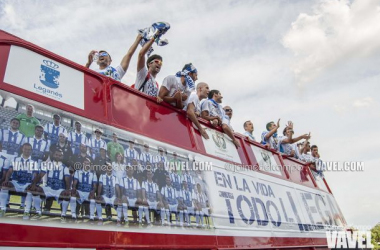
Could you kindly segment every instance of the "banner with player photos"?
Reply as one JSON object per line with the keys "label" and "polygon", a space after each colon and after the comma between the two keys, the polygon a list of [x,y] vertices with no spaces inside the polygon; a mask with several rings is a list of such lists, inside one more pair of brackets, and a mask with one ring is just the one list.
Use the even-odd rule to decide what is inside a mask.
{"label": "banner with player photos", "polygon": [[[37,224],[52,223],[68,223],[75,222],[75,227],[81,225],[86,228],[91,224],[130,228],[148,228],[165,226],[208,229],[212,227],[210,216],[209,191],[199,164],[195,160],[195,155],[172,146],[83,118],[67,112],[58,112],[54,109],[34,101],[7,93],[20,103],[18,110],[1,108],[1,113],[4,118],[0,120],[2,150],[0,154],[0,165],[4,183],[11,192],[7,193],[10,203],[0,197],[0,217],[7,217],[20,223],[30,219],[35,219]],[[31,203],[29,193],[33,195]]]}
{"label": "banner with player photos", "polygon": [[[0,224],[3,217],[8,218],[7,223],[34,224],[43,226],[66,227],[100,230],[131,231],[143,231],[149,233],[161,233],[164,226],[166,234],[228,235],[273,237],[325,237],[325,230],[346,224],[332,194],[244,168],[233,169],[225,162],[191,152],[135,134],[92,121],[63,111],[57,113],[55,109],[30,100],[13,95],[16,101],[20,103],[18,110],[0,107],[1,146],[0,161],[3,193],[0,197]],[[210,140],[204,140],[207,153],[234,162],[241,162],[236,149],[230,140],[215,130],[207,129]],[[273,155],[268,155],[267,151],[251,146],[260,167],[274,163]],[[33,112],[29,109],[32,104]]]}

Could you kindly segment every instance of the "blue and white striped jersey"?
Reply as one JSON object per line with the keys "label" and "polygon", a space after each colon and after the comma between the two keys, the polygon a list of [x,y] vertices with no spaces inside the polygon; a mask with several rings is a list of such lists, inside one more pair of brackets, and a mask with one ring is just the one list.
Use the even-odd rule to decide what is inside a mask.
{"label": "blue and white striped jersey", "polygon": [[134,178],[124,177],[119,185],[121,187],[123,187],[123,194],[129,198],[129,199],[133,199],[137,198],[137,191],[141,189],[138,180]]}
{"label": "blue and white striped jersey", "polygon": [[54,190],[65,189],[66,187],[65,181],[65,177],[70,177],[70,175],[69,168],[65,166],[62,162],[48,162],[54,166],[52,168],[48,168],[46,172],[47,180],[46,186],[47,186]]}
{"label": "blue and white striped jersey", "polygon": [[159,192],[159,190],[158,185],[154,182],[144,181],[142,184],[142,189],[144,189],[146,193],[146,197],[148,201],[153,202],[157,201],[157,192]]}
{"label": "blue and white striped jersey", "polygon": [[50,142],[47,140],[40,138],[42,139],[38,139],[34,137],[25,137],[22,144],[27,143],[31,144],[32,146],[32,156],[31,156],[34,161],[43,160],[43,158],[44,154],[48,153],[50,148]]}
{"label": "blue and white striped jersey", "polygon": [[13,181],[17,181],[17,183],[22,184],[32,183],[33,178],[34,180],[34,175],[39,173],[39,164],[35,161],[33,161],[30,157],[26,159],[25,158],[21,156],[22,157],[15,157],[10,163],[9,169],[13,169],[12,177],[11,177]]}
{"label": "blue and white striped jersey", "polygon": [[91,192],[93,189],[93,184],[99,183],[98,182],[98,181],[96,173],[88,171],[80,170],[79,170],[75,172],[74,176],[74,180],[77,180],[78,182],[76,189],[83,192]]}
{"label": "blue and white striped jersey", "polygon": [[7,154],[10,155],[18,156],[19,152],[21,146],[25,136],[20,132],[18,131],[14,132],[9,129],[2,129],[0,133],[0,141],[2,145],[2,152]]}
{"label": "blue and white striped jersey", "polygon": [[91,149],[92,153],[91,156],[93,160],[100,155],[100,148],[105,148],[103,149],[107,150],[107,146],[105,141],[103,139],[99,139],[99,140],[94,137],[95,138],[91,138],[88,142],[88,145]]}
{"label": "blue and white striped jersey", "polygon": [[193,207],[193,200],[197,199],[196,198],[193,192],[188,189],[189,190],[184,190],[183,188],[183,190],[179,192],[179,198],[181,198],[186,206],[189,207]]}
{"label": "blue and white striped jersey", "polygon": [[48,140],[50,140],[51,145],[53,145],[57,143],[59,138],[59,133],[64,132],[62,133],[66,133],[66,127],[65,129],[62,125],[56,126],[52,123],[49,123],[44,126],[44,132]]}
{"label": "blue and white striped jersey", "polygon": [[189,190],[193,192],[195,187],[195,181],[193,177],[194,176],[192,176],[188,173],[186,173],[182,175],[182,177],[181,182],[186,181],[188,186]]}
{"label": "blue and white striped jersey", "polygon": [[181,176],[180,176],[176,173],[172,172],[171,174],[170,172],[170,176],[169,174],[172,184],[173,188],[175,188],[178,193],[181,189],[181,184],[182,184],[181,180]]}
{"label": "blue and white striped jersey", "polygon": [[134,148],[133,149],[129,148],[127,148],[124,152],[124,154],[126,161],[127,164],[131,164],[132,162],[132,160],[135,160],[139,161],[139,155],[138,151]]}
{"label": "blue and white striped jersey", "polygon": [[168,203],[170,205],[174,205],[178,204],[177,198],[178,198],[177,192],[176,191],[173,187],[169,186],[165,186],[161,188],[161,193]]}
{"label": "blue and white striped jersey", "polygon": [[71,144],[73,154],[80,154],[80,144],[84,144],[84,145],[88,146],[88,139],[84,133],[78,133],[75,131],[71,132],[70,132],[68,136],[68,141],[72,143]]}
{"label": "blue and white striped jersey", "polygon": [[115,190],[117,182],[117,178],[116,177],[112,175],[102,174],[99,179],[99,184],[102,184],[102,195],[107,197],[110,198],[116,196],[116,192]]}

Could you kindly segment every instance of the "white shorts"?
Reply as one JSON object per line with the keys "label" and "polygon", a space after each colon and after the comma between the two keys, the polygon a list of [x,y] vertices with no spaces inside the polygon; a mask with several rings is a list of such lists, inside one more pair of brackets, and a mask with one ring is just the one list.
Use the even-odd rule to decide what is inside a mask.
{"label": "white shorts", "polygon": [[202,210],[203,214],[208,216],[209,214],[209,208],[205,207],[207,208],[202,208]]}
{"label": "white shorts", "polygon": [[89,201],[89,197],[88,199],[90,192],[83,192],[78,190],[79,195],[79,199],[77,199],[78,203],[81,204],[85,201]]}
{"label": "white shorts", "polygon": [[186,209],[184,210],[186,210],[188,214],[195,214],[194,207],[186,207]]}
{"label": "white shorts", "polygon": [[114,204],[114,202],[116,198],[116,196],[113,196],[109,198],[110,197],[102,196],[103,200],[104,198],[104,202],[106,205],[110,205],[113,206]]}
{"label": "white shorts", "polygon": [[137,200],[137,198],[133,199],[127,198],[128,202],[129,205],[127,206],[131,207],[135,207],[135,204]]}
{"label": "white shorts", "polygon": [[21,184],[19,184],[16,180],[12,180],[11,182],[13,185],[17,193],[18,192],[26,192],[25,190],[30,184],[31,186],[31,183]]}
{"label": "white shorts", "polygon": [[178,204],[172,205],[168,204],[169,208],[169,211],[173,212],[177,212],[177,210]]}
{"label": "white shorts", "polygon": [[153,202],[148,200],[147,202],[148,202],[150,210],[151,209],[157,210],[157,208],[158,202],[156,201]]}
{"label": "white shorts", "polygon": [[48,186],[42,186],[42,188],[46,197],[47,198],[54,197],[58,202],[59,200],[59,198],[61,194],[64,190],[65,189],[61,189],[55,190]]}

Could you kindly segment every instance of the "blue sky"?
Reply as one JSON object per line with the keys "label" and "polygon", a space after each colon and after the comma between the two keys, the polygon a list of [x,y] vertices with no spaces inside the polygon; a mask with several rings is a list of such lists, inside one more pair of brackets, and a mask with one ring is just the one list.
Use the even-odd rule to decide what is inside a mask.
{"label": "blue sky", "polygon": [[[191,62],[198,68],[200,81],[206,81],[213,89],[219,89],[224,96],[223,103],[232,107],[234,111],[232,124],[236,132],[243,133],[242,122],[251,119],[255,127],[254,136],[259,138],[267,122],[281,118],[282,128],[289,119],[294,122],[296,135],[311,132],[313,144],[318,144],[322,160],[328,161],[364,161],[365,172],[327,172],[326,177],[348,223],[357,226],[373,226],[380,221],[380,192],[375,185],[380,174],[380,133],[378,129],[380,122],[379,104],[380,58],[380,0],[330,1],[165,1],[12,1],[0,0],[0,28],[80,64],[85,64],[89,51],[105,49],[111,53],[115,67],[119,63],[137,35],[137,29],[145,27],[157,21],[167,21],[172,26],[165,37],[170,41],[168,46],[155,48],[155,52],[163,56],[164,65],[157,79],[160,84],[163,78],[178,71],[186,63]],[[136,57],[133,57],[130,67],[122,82],[128,85],[134,84],[136,73]]]}

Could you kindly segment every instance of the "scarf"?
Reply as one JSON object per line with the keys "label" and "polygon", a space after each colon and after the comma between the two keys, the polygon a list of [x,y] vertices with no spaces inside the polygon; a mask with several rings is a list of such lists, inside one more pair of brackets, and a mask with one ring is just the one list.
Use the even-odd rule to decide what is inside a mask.
{"label": "scarf", "polygon": [[184,76],[186,84],[190,91],[196,90],[195,89],[195,84],[193,80],[189,75],[189,73],[197,73],[197,69],[190,63],[191,64],[187,64],[185,69],[176,73],[176,76],[179,77]]}

